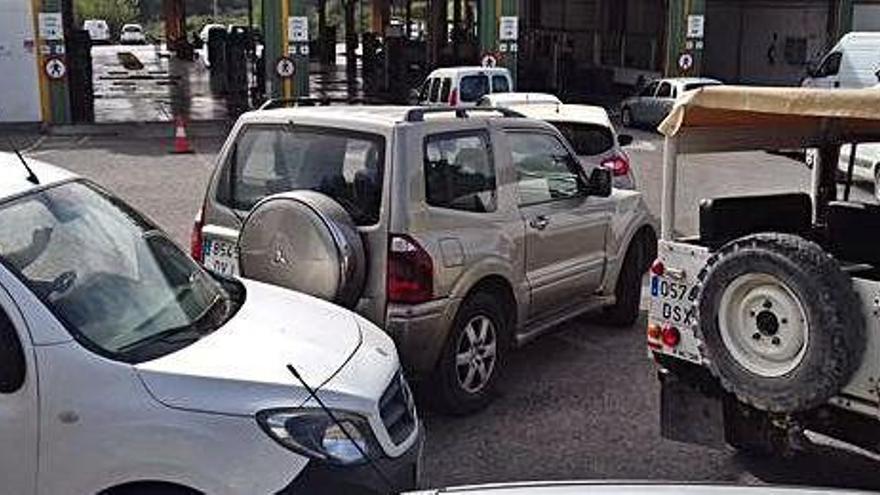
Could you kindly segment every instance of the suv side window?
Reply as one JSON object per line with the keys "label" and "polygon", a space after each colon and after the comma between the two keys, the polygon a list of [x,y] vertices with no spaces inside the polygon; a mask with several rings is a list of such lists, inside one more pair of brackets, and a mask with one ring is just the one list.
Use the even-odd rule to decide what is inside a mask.
{"label": "suv side window", "polygon": [[646,88],[642,90],[639,96],[644,97],[653,97],[655,94],[659,85],[659,81],[652,81]]}
{"label": "suv side window", "polygon": [[510,92],[510,86],[509,81],[507,77],[503,75],[496,75],[492,77],[492,93],[505,93]]}
{"label": "suv side window", "polygon": [[518,186],[521,206],[580,196],[582,192],[581,184],[577,169],[577,163],[566,148],[554,135],[526,132],[507,132],[513,162],[517,174]]}
{"label": "suv side window", "polygon": [[441,81],[439,77],[432,80],[430,91],[430,102],[439,102],[439,97]]}
{"label": "suv side window", "polygon": [[450,78],[443,78],[442,83],[440,94],[440,102],[448,102],[451,90],[451,86],[452,82]]}
{"label": "suv side window", "polygon": [[492,153],[488,134],[484,132],[468,132],[464,133],[443,134],[430,136],[425,140],[424,173],[426,201],[428,205],[450,209],[482,213],[496,211],[496,179]]}
{"label": "suv side window", "polygon": [[26,366],[24,352],[16,330],[11,320],[4,309],[0,306],[0,394],[10,394],[19,390],[25,382]]}
{"label": "suv side window", "polygon": [[672,85],[667,82],[663,82],[660,86],[656,96],[658,98],[669,98],[673,97],[673,92]]}
{"label": "suv side window", "polygon": [[485,75],[473,75],[462,77],[459,82],[459,90],[460,100],[463,102],[474,102],[483,96],[489,93],[489,78]]}

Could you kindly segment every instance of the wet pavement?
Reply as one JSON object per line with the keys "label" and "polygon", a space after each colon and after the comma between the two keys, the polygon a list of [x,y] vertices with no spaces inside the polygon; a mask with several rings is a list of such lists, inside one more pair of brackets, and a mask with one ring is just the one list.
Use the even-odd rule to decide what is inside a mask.
{"label": "wet pavement", "polygon": [[[192,62],[175,59],[159,45],[125,46],[119,45],[93,47],[92,51],[96,122],[135,122],[170,121],[174,118],[176,107],[181,108],[194,120],[208,120],[225,119],[227,114],[225,97],[211,92],[210,72],[201,61]],[[139,68],[122,62],[132,58],[139,62]]]}
{"label": "wet pavement", "polygon": [[[96,123],[130,122],[171,122],[177,114],[188,116],[188,120],[223,120],[229,116],[227,100],[222,92],[218,91],[216,77],[212,84],[210,69],[203,63],[205,50],[200,50],[199,60],[193,62],[178,60],[159,45],[112,45],[92,47]],[[310,96],[338,100],[349,98],[363,98],[363,80],[359,77],[361,66],[359,57],[354,77],[349,77],[344,54],[344,44],[338,44],[337,49],[338,54],[335,65],[323,66],[316,63],[310,64]]]}

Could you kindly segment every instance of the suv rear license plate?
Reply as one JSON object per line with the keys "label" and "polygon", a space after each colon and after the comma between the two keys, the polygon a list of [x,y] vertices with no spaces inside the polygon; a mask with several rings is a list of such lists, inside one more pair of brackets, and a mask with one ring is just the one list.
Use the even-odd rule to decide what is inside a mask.
{"label": "suv rear license plate", "polygon": [[204,257],[204,266],[208,269],[220,274],[228,276],[237,276],[239,272],[238,267],[238,256],[236,244],[219,240],[206,240],[203,247]]}

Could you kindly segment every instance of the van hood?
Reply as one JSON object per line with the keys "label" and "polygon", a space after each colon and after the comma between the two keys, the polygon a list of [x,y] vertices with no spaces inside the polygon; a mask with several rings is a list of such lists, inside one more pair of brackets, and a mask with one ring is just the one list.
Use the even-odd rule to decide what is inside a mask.
{"label": "van hood", "polygon": [[334,376],[360,347],[363,335],[355,316],[347,310],[304,294],[252,281],[242,280],[247,294],[244,304],[234,316],[219,329],[187,347],[161,358],[136,365],[135,369],[147,389],[155,399],[169,407],[222,414],[251,415],[262,409],[300,406],[308,397],[308,393],[286,367],[292,364],[311,388],[318,389]]}

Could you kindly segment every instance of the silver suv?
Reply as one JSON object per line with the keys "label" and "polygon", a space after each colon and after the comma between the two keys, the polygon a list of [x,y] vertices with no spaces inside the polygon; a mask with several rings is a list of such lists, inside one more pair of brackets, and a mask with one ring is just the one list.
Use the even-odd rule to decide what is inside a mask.
{"label": "silver suv", "polygon": [[428,385],[439,407],[450,413],[466,413],[487,405],[510,346],[528,341],[558,323],[592,310],[601,310],[602,323],[631,326],[639,314],[642,275],[654,257],[656,239],[654,222],[639,191],[611,190],[611,172],[597,168],[588,178],[564,137],[552,125],[501,109],[400,108],[363,106],[278,108],[247,113],[239,119],[223,148],[193,232],[193,256],[210,269],[286,286],[351,307],[391,333],[410,375]]}

